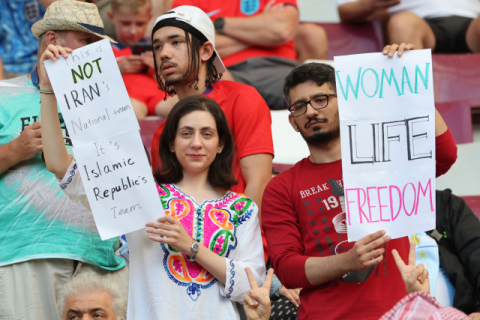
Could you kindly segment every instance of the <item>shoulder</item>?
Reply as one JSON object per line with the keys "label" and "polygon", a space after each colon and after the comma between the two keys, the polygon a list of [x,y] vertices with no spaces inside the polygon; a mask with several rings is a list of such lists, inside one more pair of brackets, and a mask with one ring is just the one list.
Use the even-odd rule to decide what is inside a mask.
{"label": "shoulder", "polygon": [[34,89],[35,87],[34,86],[29,79],[27,75],[21,75],[21,76],[14,78],[6,80],[0,80],[0,88],[13,88],[11,89],[18,88],[24,88],[22,89],[29,88]]}
{"label": "shoulder", "polygon": [[291,190],[294,186],[294,180],[300,177],[300,176],[305,170],[304,166],[306,161],[309,159],[307,158],[301,160],[291,167],[275,176],[275,177],[271,179],[266,188],[265,191],[266,194],[272,193],[276,193],[280,192],[283,193]]}

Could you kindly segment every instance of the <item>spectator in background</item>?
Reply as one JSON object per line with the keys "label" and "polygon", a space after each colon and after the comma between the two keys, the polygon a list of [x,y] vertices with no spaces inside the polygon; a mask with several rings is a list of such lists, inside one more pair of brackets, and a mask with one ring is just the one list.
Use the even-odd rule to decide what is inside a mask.
{"label": "spectator in background", "polygon": [[0,1],[0,56],[3,61],[4,75],[7,79],[16,77],[22,74],[26,74],[32,71],[37,61],[37,48],[38,44],[30,29],[35,22],[42,18],[45,12],[44,2],[46,6],[50,1],[44,1],[42,3],[37,0],[24,0],[22,1]]}
{"label": "spectator in background", "polygon": [[[198,7],[208,14],[215,26],[217,50],[229,71],[224,74],[224,79],[231,80],[250,85],[256,88],[267,103],[270,109],[283,109],[287,107],[281,90],[285,76],[289,73],[292,68],[298,65],[295,45],[293,40],[299,25],[299,16],[296,0],[273,1],[267,0],[233,0],[229,1],[219,0],[202,1],[198,0],[173,0],[173,8],[183,5],[190,5]],[[326,37],[319,37],[318,41],[325,41],[324,47],[326,48]],[[303,51],[310,47],[306,42]],[[309,27],[303,30],[308,33]]]}
{"label": "spectator in background", "polygon": [[151,17],[151,0],[111,0],[111,11],[108,12],[108,16],[115,28],[118,43],[113,45],[113,49],[119,65],[119,68],[132,103],[137,119],[142,120],[148,115],[158,115],[166,117],[173,106],[178,100],[176,97],[165,100],[166,93],[158,89],[158,85],[153,76],[154,65],[150,62],[153,60],[149,42],[143,41],[143,45],[136,46],[143,39],[147,25]]}
{"label": "spectator in background", "polygon": [[89,270],[75,276],[64,285],[59,294],[57,305],[59,315],[62,320],[82,319],[126,320],[127,300],[125,295],[117,284],[108,279],[103,278],[96,272]]}
{"label": "spectator in background", "polygon": [[342,21],[351,23],[368,21],[386,14],[390,16],[387,26],[388,39],[390,43],[412,43],[417,49],[430,48],[435,53],[455,53],[480,52],[480,2],[476,0],[441,1],[433,0],[337,0],[340,17]]}
{"label": "spectator in background", "polygon": [[435,230],[417,234],[411,237],[416,245],[416,261],[423,263],[429,272],[430,288],[429,292],[441,304],[445,306],[452,306],[468,314],[471,319],[480,320],[480,224],[479,220],[461,198],[452,194],[450,190],[436,191],[436,226]]}
{"label": "spectator in background", "polygon": [[[0,293],[0,315],[13,318],[52,320],[59,319],[56,310],[57,295],[62,286],[78,269],[92,268],[103,275],[110,277],[126,292],[128,287],[128,274],[124,260],[116,256],[114,252],[119,246],[118,238],[101,241],[92,215],[80,204],[73,203],[62,192],[54,175],[49,173],[42,158],[40,111],[40,90],[52,90],[41,86],[36,67],[31,74],[0,82],[0,220],[2,224],[0,231],[0,275],[2,282]],[[39,50],[42,54],[47,46],[62,44],[74,49],[81,47],[105,37],[97,33],[103,26],[95,5],[71,0],[56,1],[49,6],[44,17],[32,26],[32,32],[38,39]],[[72,146],[68,133],[64,128],[64,143],[70,151]]]}
{"label": "spectator in background", "polygon": [[[405,295],[400,277],[392,273],[393,257],[389,252],[383,258],[386,248],[377,248],[388,242],[388,247],[397,249],[404,258],[408,253],[408,242],[406,238],[392,240],[381,230],[352,243],[347,242],[346,233],[337,232],[338,220],[344,213],[343,192],[339,121],[334,68],[324,64],[312,63],[299,66],[292,71],[285,80],[284,92],[287,100],[291,105],[289,119],[294,130],[300,133],[307,143],[311,156],[298,162],[295,166],[272,179],[265,190],[262,205],[262,223],[267,241],[273,267],[281,282],[288,288],[302,288],[298,313],[299,319],[328,317],[339,319],[377,319]],[[435,120],[437,169],[437,175],[445,173],[456,160],[456,148],[452,135],[437,111]],[[392,58],[399,45],[385,46],[385,50]],[[317,192],[302,198],[300,191],[316,188]],[[402,44],[398,52],[400,58],[405,48],[412,49],[411,45]],[[378,268],[375,274],[380,276],[372,275],[374,268]],[[339,250],[334,249],[342,242]],[[328,198],[330,205],[325,204]]]}

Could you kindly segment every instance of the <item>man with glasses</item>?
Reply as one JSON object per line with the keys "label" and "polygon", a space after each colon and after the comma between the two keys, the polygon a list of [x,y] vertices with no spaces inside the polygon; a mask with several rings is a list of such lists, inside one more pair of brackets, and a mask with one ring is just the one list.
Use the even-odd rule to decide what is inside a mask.
{"label": "man with glasses", "polygon": [[[265,190],[262,205],[262,221],[274,270],[281,282],[288,288],[302,288],[298,313],[298,319],[378,319],[406,294],[404,285],[395,265],[391,250],[395,248],[406,261],[409,249],[408,238],[392,239],[381,230],[352,243],[348,243],[346,233],[338,104],[336,95],[335,70],[326,64],[311,63],[295,67],[285,80],[284,91],[291,114],[289,118],[290,124],[306,141],[311,155],[299,162],[295,166],[272,179]],[[437,175],[445,174],[456,159],[456,147],[451,134],[442,118],[437,111],[436,122],[436,135]],[[385,48],[390,58],[400,46],[394,45]],[[402,44],[397,52],[400,57],[408,46]]]}

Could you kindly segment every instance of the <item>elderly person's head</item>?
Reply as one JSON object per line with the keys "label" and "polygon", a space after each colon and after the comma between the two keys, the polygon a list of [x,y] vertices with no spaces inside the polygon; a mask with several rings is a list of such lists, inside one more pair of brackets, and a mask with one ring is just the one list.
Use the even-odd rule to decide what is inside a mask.
{"label": "elderly person's head", "polygon": [[66,283],[60,292],[57,302],[57,307],[61,320],[68,320],[73,319],[82,320],[98,319],[111,320],[121,320],[126,318],[127,299],[119,286],[107,278],[103,278],[97,273],[88,269],[75,276]]}
{"label": "elderly person's head", "polygon": [[104,26],[96,5],[79,1],[71,0],[54,1],[47,9],[43,19],[33,24],[31,29],[33,34],[39,40],[38,53],[40,56],[49,44],[58,45],[71,48],[73,50],[105,38],[109,39],[111,42],[115,42],[105,35],[104,30]]}

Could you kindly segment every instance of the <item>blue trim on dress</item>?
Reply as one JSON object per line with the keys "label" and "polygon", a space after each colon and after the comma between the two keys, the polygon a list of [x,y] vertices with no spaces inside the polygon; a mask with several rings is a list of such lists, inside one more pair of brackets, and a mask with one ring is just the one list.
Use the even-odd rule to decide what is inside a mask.
{"label": "blue trim on dress", "polygon": [[73,167],[73,169],[70,173],[70,175],[67,179],[67,182],[61,185],[61,188],[62,190],[66,188],[72,181],[73,177],[76,174],[77,164],[76,162]]}
{"label": "blue trim on dress", "polygon": [[229,282],[230,282],[229,292],[226,296],[226,298],[231,298],[231,295],[234,289],[233,290],[233,286],[235,282],[234,280],[235,272],[234,270],[235,266],[233,262],[233,260],[230,260],[231,269],[230,272],[232,276]]}

